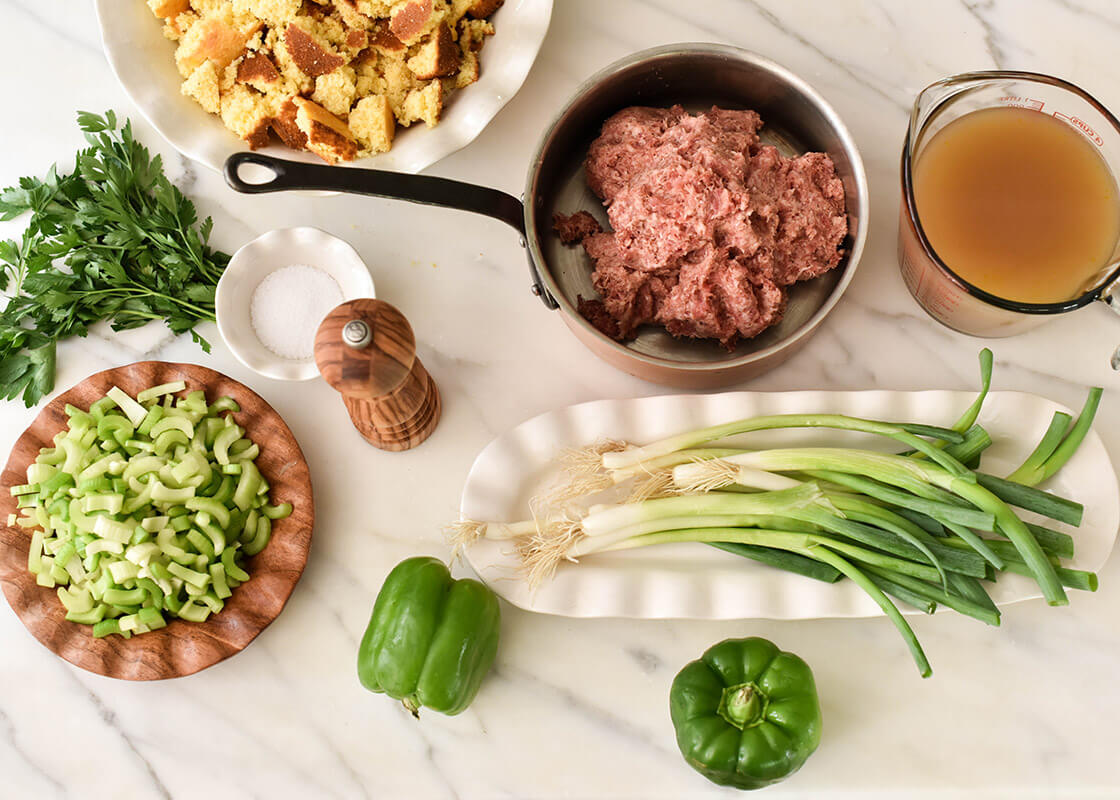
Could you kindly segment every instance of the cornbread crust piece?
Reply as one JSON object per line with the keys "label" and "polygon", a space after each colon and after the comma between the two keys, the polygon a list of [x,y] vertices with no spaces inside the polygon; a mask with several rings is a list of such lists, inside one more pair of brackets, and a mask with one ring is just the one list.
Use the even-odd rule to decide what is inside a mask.
{"label": "cornbread crust piece", "polygon": [[296,107],[296,123],[299,129],[307,138],[307,149],[318,155],[330,164],[334,164],[341,160],[351,160],[357,155],[357,144],[346,124],[317,104],[302,97],[296,97],[292,99]]}
{"label": "cornbread crust piece", "polygon": [[296,23],[289,23],[284,32],[284,41],[290,56],[297,67],[310,78],[315,78],[333,71],[347,62],[345,59],[329,50],[301,25]]}
{"label": "cornbread crust piece", "polygon": [[279,107],[271,122],[272,129],[287,147],[297,150],[305,150],[307,145],[307,137],[300,129],[296,122],[297,107],[294,102],[295,97],[288,97]]}
{"label": "cornbread crust piece", "polygon": [[236,84],[222,94],[220,111],[221,117],[227,128],[235,133],[249,144],[250,149],[257,149],[268,144],[270,126],[273,116],[268,100],[265,96],[243,84]]}
{"label": "cornbread crust piece", "polygon": [[476,19],[484,19],[489,17],[499,9],[504,4],[504,0],[475,0],[467,9],[468,14]]}
{"label": "cornbread crust piece", "polygon": [[221,109],[218,72],[213,61],[206,61],[196,68],[189,78],[181,86],[181,93],[186,96],[193,97],[208,113],[219,114]]}
{"label": "cornbread crust piece", "polygon": [[369,39],[371,49],[383,54],[391,55],[403,52],[406,48],[405,44],[392,33],[387,24],[383,22],[379,22],[373,31]]}
{"label": "cornbread crust piece", "polygon": [[461,60],[461,52],[447,23],[441,23],[427,42],[406,63],[419,80],[429,80],[433,78],[453,76],[459,69]]}
{"label": "cornbread crust piece", "polygon": [[392,145],[396,124],[392,109],[387,98],[382,95],[373,95],[362,98],[353,108],[349,117],[349,128],[364,149],[372,153],[388,152]]}
{"label": "cornbread crust piece", "polygon": [[278,70],[268,57],[262,53],[251,53],[236,64],[236,81],[246,83],[261,91],[266,93],[271,89],[277,87],[283,82]]}
{"label": "cornbread crust piece", "polygon": [[449,8],[446,0],[402,0],[394,5],[390,14],[390,31],[406,45],[414,44],[439,25],[448,14]]}

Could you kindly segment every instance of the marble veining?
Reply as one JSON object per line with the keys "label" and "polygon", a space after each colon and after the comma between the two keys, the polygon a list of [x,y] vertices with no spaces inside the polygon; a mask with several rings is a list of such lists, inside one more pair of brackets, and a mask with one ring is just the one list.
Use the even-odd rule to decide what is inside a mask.
{"label": "marble veining", "polygon": [[[427,712],[417,723],[398,705],[360,689],[353,659],[377,589],[390,567],[409,554],[449,555],[439,527],[455,516],[462,485],[475,455],[499,432],[561,404],[665,392],[601,364],[529,292],[523,251],[504,224],[467,214],[370,198],[237,195],[217,175],[172,152],[132,109],[104,61],[89,4],[0,0],[0,59],[19,76],[4,85],[10,114],[0,129],[0,185],[69,161],[81,142],[73,111],[113,109],[132,118],[139,138],[163,157],[170,176],[215,221],[213,241],[229,252],[269,228],[313,224],[351,241],[371,267],[379,296],[400,306],[415,327],[419,354],[441,387],[445,415],[431,440],[412,452],[388,455],[367,447],[350,426],[336,394],[319,381],[291,385],[259,378],[235,362],[211,324],[200,331],[214,346],[211,354],[158,326],[117,334],[101,327],[60,347],[58,385],[65,388],[96,370],[145,358],[196,361],[249,383],[283,414],[305,450],[316,486],[317,527],[307,570],[282,615],[243,653],[195,676],[157,684],[127,684],[78,671],[41,648],[8,609],[0,609],[0,792],[3,798],[559,798],[709,798],[738,796],[705,782],[679,759],[668,714],[668,687],[676,671],[722,637],[760,634],[801,655],[814,667],[824,710],[824,742],[800,774],[766,793],[782,798],[1099,798],[1120,796],[1113,723],[1120,715],[1115,673],[1120,657],[1120,572],[1114,559],[1100,572],[1101,591],[1075,595],[1066,610],[1031,602],[1008,608],[999,631],[950,614],[913,620],[936,672],[921,682],[893,628],[884,619],[726,622],[581,620],[535,616],[506,605],[497,666],[472,708],[454,719]],[[864,157],[871,187],[871,233],[862,264],[843,301],[798,357],[743,389],[972,388],[980,342],[928,320],[905,291],[895,262],[899,154],[912,96],[926,84],[954,72],[1000,67],[1048,72],[1076,82],[1111,108],[1120,110],[1120,68],[1113,57],[1120,7],[1112,0],[846,0],[834,4],[800,0],[557,0],[551,30],[524,88],[473,143],[428,171],[520,194],[537,136],[579,83],[609,62],[642,48],[678,41],[719,41],[748,48],[780,62],[814,85],[845,119]],[[1107,387],[1097,428],[1112,453],[1120,453],[1119,380],[1107,364],[1120,336],[1120,322],[1104,307],[1091,307],[1015,339],[993,341],[996,388],[1031,391],[1077,407],[1089,383]],[[11,403],[0,406],[0,451],[6,452],[35,412]],[[0,224],[0,236],[17,235],[19,222]]]}

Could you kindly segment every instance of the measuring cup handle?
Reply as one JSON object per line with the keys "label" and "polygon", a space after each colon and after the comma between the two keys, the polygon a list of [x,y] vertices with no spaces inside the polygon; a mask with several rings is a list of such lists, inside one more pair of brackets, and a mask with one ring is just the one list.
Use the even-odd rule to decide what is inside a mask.
{"label": "measuring cup handle", "polygon": [[[1120,276],[1118,276],[1103,287],[1098,298],[1112,309],[1115,313],[1120,314]],[[1120,371],[1120,347],[1117,347],[1111,358],[1111,365],[1114,370]]]}

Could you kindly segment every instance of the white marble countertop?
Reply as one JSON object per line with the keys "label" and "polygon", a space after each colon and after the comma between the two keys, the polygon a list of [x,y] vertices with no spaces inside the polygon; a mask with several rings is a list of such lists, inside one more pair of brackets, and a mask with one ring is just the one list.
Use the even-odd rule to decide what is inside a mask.
{"label": "white marble countertop", "polygon": [[[413,452],[389,455],[365,446],[350,428],[336,394],[320,381],[292,385],[259,378],[237,363],[209,327],[215,351],[207,357],[188,340],[150,332],[122,337],[98,334],[60,347],[58,387],[68,387],[93,371],[143,358],[195,361],[251,384],[285,417],[306,452],[316,484],[317,524],[308,568],[282,615],[244,653],[192,677],[152,684],[125,683],[85,673],[56,658],[31,637],[10,610],[0,612],[0,796],[13,797],[651,798],[732,796],[689,770],[677,753],[667,709],[668,686],[678,669],[720,638],[757,634],[801,655],[815,668],[824,714],[824,742],[801,773],[767,793],[785,797],[1120,797],[1114,722],[1119,717],[1120,573],[1115,557],[1101,572],[1101,591],[1073,596],[1070,608],[1050,609],[1039,600],[1006,608],[1000,631],[951,614],[913,620],[936,674],[920,681],[897,634],[885,619],[727,622],[575,620],[537,616],[504,605],[503,640],[495,668],[471,709],[454,719],[428,713],[418,724],[397,704],[359,688],[353,658],[377,588],[392,565],[411,554],[449,555],[438,527],[455,516],[460,490],[474,455],[499,431],[559,404],[665,392],[596,361],[528,291],[523,251],[501,223],[450,211],[371,199],[237,196],[215,175],[170,152],[136,114],[106,66],[88,4],[45,0],[0,3],[0,58],[6,70],[4,123],[0,128],[0,185],[68,159],[80,142],[73,111],[112,108],[133,117],[141,138],[165,155],[170,174],[215,222],[215,243],[229,251],[269,228],[310,224],[348,239],[372,267],[380,296],[401,307],[416,329],[423,360],[442,388],[445,415],[432,440]],[[805,351],[749,388],[972,388],[979,341],[953,333],[926,318],[907,294],[896,267],[897,165],[909,104],[922,85],[951,73],[1000,65],[1062,75],[1120,110],[1120,69],[1115,58],[1120,10],[1112,0],[861,1],[747,0],[557,0],[549,37],[523,89],[473,144],[428,171],[519,192],[536,136],[580,80],[615,59],[646,46],[691,39],[727,42],[768,55],[806,78],[835,106],[854,134],[869,172],[873,213],[869,245],[852,287]],[[1102,306],[1085,309],[1017,339],[994,341],[997,387],[1031,391],[1077,407],[1089,383],[1109,389],[1096,427],[1113,453],[1120,453],[1120,420],[1109,356],[1120,339],[1120,323]],[[0,452],[5,452],[36,412],[11,402],[0,407]]]}

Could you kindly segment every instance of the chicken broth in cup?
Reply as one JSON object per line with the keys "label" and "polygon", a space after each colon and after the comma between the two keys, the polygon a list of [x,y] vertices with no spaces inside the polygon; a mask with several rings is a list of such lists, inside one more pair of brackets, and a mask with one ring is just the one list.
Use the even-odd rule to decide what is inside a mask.
{"label": "chicken broth in cup", "polygon": [[934,135],[915,162],[913,186],[918,216],[933,251],[958,275],[979,288],[1001,298],[1028,303],[1051,303],[1071,300],[1081,294],[1110,259],[1120,234],[1120,200],[1112,173],[1095,146],[1081,131],[1056,117],[1025,108],[1009,106],[978,109],[951,122]]}
{"label": "chicken broth in cup", "polygon": [[1088,93],[1061,79],[1036,73],[1003,70],[966,73],[935,82],[919,93],[912,110],[901,159],[902,197],[898,245],[900,269],[907,288],[926,312],[955,331],[986,337],[1011,336],[1037,327],[1052,315],[1069,312],[1101,299],[1120,313],[1120,197],[1116,177],[1120,172],[1120,121]]}

